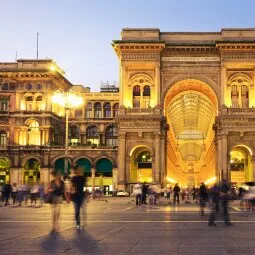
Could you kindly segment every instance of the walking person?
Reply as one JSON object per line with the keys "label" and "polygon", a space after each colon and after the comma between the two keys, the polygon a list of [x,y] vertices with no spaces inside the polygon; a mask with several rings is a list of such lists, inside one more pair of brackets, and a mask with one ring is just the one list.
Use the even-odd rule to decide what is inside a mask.
{"label": "walking person", "polygon": [[76,225],[77,230],[81,229],[80,210],[82,206],[85,197],[84,188],[85,182],[85,178],[83,174],[84,171],[83,170],[81,167],[77,167],[77,169],[75,169],[75,176],[72,177],[71,182],[72,187],[71,188],[71,198],[74,204],[75,213],[75,217]]}
{"label": "walking person", "polygon": [[135,195],[136,199],[136,206],[138,206],[136,207],[141,206],[142,200],[142,186],[138,181],[138,183],[134,185],[133,190],[133,194]]}
{"label": "walking person", "polygon": [[9,182],[8,182],[4,185],[3,189],[3,193],[5,204],[6,207],[9,203],[9,199],[12,191],[12,188]]}
{"label": "walking person", "polygon": [[207,190],[205,184],[203,183],[202,182],[199,188],[199,192],[200,204],[200,208],[201,216],[204,216],[204,211],[205,209],[208,196]]}
{"label": "walking person", "polygon": [[12,194],[11,194],[13,201],[13,206],[15,204],[17,197],[18,192],[17,183],[13,183],[12,188]]}
{"label": "walking person", "polygon": [[215,184],[214,184],[212,188],[210,189],[209,198],[210,212],[208,222],[208,226],[216,226],[215,220],[216,218],[216,213],[220,212],[219,211],[219,206],[220,192],[219,185]]}
{"label": "walking person", "polygon": [[220,186],[220,198],[223,211],[224,221],[226,226],[233,226],[233,225],[230,221],[229,213],[228,212],[229,194],[230,190],[230,186],[229,182],[225,179],[223,179],[223,181],[221,185]]}
{"label": "walking person", "polygon": [[178,204],[179,204],[179,200],[180,186],[179,188],[178,183],[176,183],[173,190],[174,194],[173,197],[174,195],[174,204],[176,204],[176,199]]}
{"label": "walking person", "polygon": [[65,187],[64,183],[61,179],[61,176],[62,175],[53,173],[52,176],[53,174],[54,179],[51,181],[49,186],[47,190],[48,194],[48,198],[49,196],[50,198],[49,204],[50,202],[52,205],[52,221],[53,227],[52,231],[57,232],[58,232],[59,228],[59,221],[61,209],[61,205],[63,200],[63,196],[65,196],[67,202],[69,203],[69,197],[68,199],[67,194],[65,191]]}
{"label": "walking person", "polygon": [[147,204],[147,201],[145,200],[147,200],[148,186],[145,181],[144,184],[142,186],[142,204]]}
{"label": "walking person", "polygon": [[44,202],[45,194],[45,190],[43,182],[42,184],[41,182],[38,188],[39,197],[40,201],[40,206],[43,206]]}

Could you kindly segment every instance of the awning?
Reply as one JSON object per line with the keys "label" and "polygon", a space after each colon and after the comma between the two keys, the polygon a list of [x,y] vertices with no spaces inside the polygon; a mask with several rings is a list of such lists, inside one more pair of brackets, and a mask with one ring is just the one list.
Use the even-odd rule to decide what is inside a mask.
{"label": "awning", "polygon": [[[63,158],[59,158],[61,159],[56,160],[55,165],[55,170],[57,173],[64,174],[65,159]],[[68,159],[68,171],[70,171],[70,163]]]}
{"label": "awning", "polygon": [[111,161],[105,158],[101,159],[99,159],[96,164],[96,171],[102,173],[111,173],[112,171],[113,166]]}
{"label": "awning", "polygon": [[85,158],[82,158],[78,160],[76,164],[82,168],[83,168],[84,172],[89,173],[90,173],[91,169],[91,164],[89,160]]}

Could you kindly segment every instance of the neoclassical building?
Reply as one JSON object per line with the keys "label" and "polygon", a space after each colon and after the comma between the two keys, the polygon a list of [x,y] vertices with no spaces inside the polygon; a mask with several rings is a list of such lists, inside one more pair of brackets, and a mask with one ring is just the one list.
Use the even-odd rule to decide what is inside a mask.
{"label": "neoclassical building", "polygon": [[225,177],[234,183],[240,183],[255,180],[255,174],[255,29],[223,29],[219,32],[162,32],[158,29],[122,29],[121,40],[114,40],[112,44],[119,60],[120,68],[120,81],[119,92],[90,92],[89,88],[72,84],[66,79],[62,70],[51,60],[19,60],[13,63],[0,63],[0,182],[10,181],[18,183],[40,181],[45,183],[49,181],[51,171],[63,171],[65,148],[65,108],[52,103],[52,94],[58,89],[67,90],[71,89],[84,98],[84,104],[80,107],[72,110],[69,121],[68,160],[69,166],[76,165],[82,166],[88,178],[88,186],[92,188],[100,186],[104,187],[105,193],[117,189],[129,190],[136,181],[154,182],[162,186],[177,182],[184,186],[193,186],[203,182],[210,184]]}

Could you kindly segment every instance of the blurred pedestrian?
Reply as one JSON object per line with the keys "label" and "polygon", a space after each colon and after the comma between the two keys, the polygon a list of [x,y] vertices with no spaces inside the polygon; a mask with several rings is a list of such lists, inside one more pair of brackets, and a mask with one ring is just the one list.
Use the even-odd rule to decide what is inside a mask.
{"label": "blurred pedestrian", "polygon": [[173,190],[174,194],[173,193],[174,199],[174,204],[176,204],[176,199],[178,204],[179,204],[179,200],[180,186],[179,188],[178,183],[176,183]]}
{"label": "blurred pedestrian", "polygon": [[10,196],[12,191],[12,188],[9,182],[6,182],[6,183],[3,188],[3,193],[5,204],[6,207],[9,203]]}
{"label": "blurred pedestrian", "polygon": [[142,198],[142,186],[139,181],[138,183],[134,185],[133,189],[133,193],[136,198],[136,206],[138,206],[136,207],[141,206],[142,200],[141,202]]}
{"label": "blurred pedestrian", "polygon": [[208,226],[216,226],[215,220],[216,218],[216,213],[220,212],[219,211],[219,206],[220,192],[219,185],[215,184],[211,187],[209,195],[209,199],[210,211],[208,222]]}
{"label": "blurred pedestrian", "polygon": [[13,183],[12,188],[12,194],[11,194],[13,201],[13,206],[15,204],[17,197],[18,190],[17,187],[17,183]]}
{"label": "blurred pedestrian", "polygon": [[226,226],[233,226],[233,225],[230,221],[230,219],[228,209],[229,198],[230,186],[229,182],[225,179],[224,178],[220,186],[220,198],[223,211],[224,221]]}
{"label": "blurred pedestrian", "polygon": [[75,214],[76,226],[77,230],[81,229],[80,211],[85,197],[84,189],[85,183],[85,178],[83,173],[84,173],[83,169],[81,167],[77,167],[75,170],[75,176],[72,177],[71,182],[71,198],[74,204]]}
{"label": "blurred pedestrian", "polygon": [[199,188],[199,194],[200,204],[200,208],[201,216],[204,216],[204,211],[205,209],[208,196],[207,190],[205,184],[203,183],[202,182]]}
{"label": "blurred pedestrian", "polygon": [[41,182],[38,188],[39,197],[40,201],[40,206],[43,206],[45,197],[45,190],[43,182],[42,184]]}
{"label": "blurred pedestrian", "polygon": [[148,186],[146,182],[144,182],[142,186],[142,204],[147,204],[147,201],[145,200],[147,200]]}
{"label": "blurred pedestrian", "polygon": [[48,196],[49,198],[50,196],[50,202],[52,206],[52,221],[53,227],[52,231],[57,232],[58,232],[59,228],[59,221],[61,209],[61,205],[63,200],[63,196],[65,196],[67,202],[69,203],[69,199],[66,192],[65,191],[65,187],[64,183],[61,179],[61,175],[57,173],[52,173],[52,174],[54,178],[50,183],[47,190]]}

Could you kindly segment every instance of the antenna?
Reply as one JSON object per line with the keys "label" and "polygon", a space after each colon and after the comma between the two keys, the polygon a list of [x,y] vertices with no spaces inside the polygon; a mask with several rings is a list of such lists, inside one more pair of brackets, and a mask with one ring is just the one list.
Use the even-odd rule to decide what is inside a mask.
{"label": "antenna", "polygon": [[39,33],[37,33],[37,60],[38,58],[38,43],[39,37]]}
{"label": "antenna", "polygon": [[15,57],[15,61],[17,61],[18,56],[18,52],[16,51]]}

